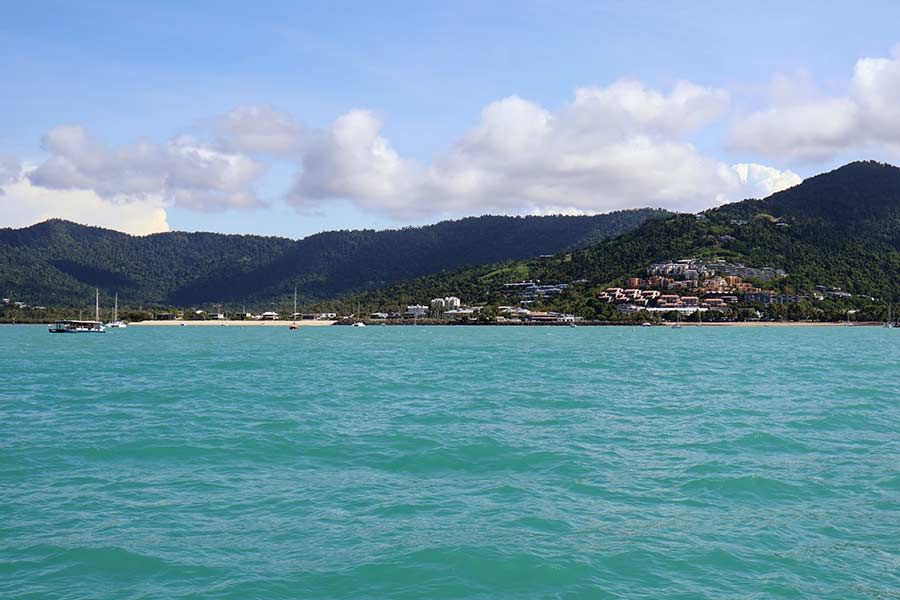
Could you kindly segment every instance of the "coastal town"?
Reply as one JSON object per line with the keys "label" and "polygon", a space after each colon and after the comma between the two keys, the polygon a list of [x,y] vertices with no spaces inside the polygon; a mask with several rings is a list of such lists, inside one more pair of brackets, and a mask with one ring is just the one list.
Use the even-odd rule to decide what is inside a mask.
{"label": "coastal town", "polygon": [[[352,324],[362,322],[389,324],[454,324],[549,325],[654,323],[695,319],[699,321],[772,320],[772,310],[825,301],[860,301],[874,303],[878,300],[867,296],[856,296],[839,288],[818,285],[808,293],[788,293],[778,290],[777,283],[789,275],[783,270],[767,266],[755,267],[725,261],[690,258],[652,263],[642,275],[625,278],[620,286],[610,286],[591,294],[604,318],[591,318],[572,310],[558,310],[571,290],[585,288],[590,283],[583,279],[566,282],[544,282],[537,280],[523,280],[501,284],[497,291],[504,302],[495,303],[475,302],[469,304],[456,295],[431,298],[427,303],[399,303],[394,307],[363,311],[358,303],[353,311],[279,311],[274,304],[269,310],[252,311],[243,306],[238,310],[228,310],[223,303],[208,308],[139,310],[133,314],[136,319],[158,322],[210,322],[279,323],[287,321],[314,324]],[[54,311],[42,305],[34,305],[7,297],[0,299],[0,307],[7,322],[35,322]],[[848,320],[859,311],[847,308],[835,317]],[[11,319],[5,313],[18,315]]]}

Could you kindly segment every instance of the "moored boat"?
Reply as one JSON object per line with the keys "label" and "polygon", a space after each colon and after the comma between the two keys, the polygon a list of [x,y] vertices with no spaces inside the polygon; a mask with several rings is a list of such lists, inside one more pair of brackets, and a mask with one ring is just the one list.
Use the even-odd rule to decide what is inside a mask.
{"label": "moored boat", "polygon": [[49,333],[105,333],[105,328],[102,322],[97,321],[65,320],[61,320],[49,325]]}
{"label": "moored boat", "polygon": [[294,300],[292,318],[293,320],[289,328],[292,331],[298,330],[299,326],[296,324],[297,308],[297,288],[295,285],[294,294]]}
{"label": "moored boat", "polygon": [[106,327],[111,328],[123,328],[128,327],[126,323],[118,319],[118,296],[117,291],[115,295],[115,300],[113,316],[113,321],[107,323]]}
{"label": "moored boat", "polygon": [[105,333],[105,327],[99,318],[99,288],[95,293],[95,321],[71,320],[59,320],[49,326],[49,333]]}

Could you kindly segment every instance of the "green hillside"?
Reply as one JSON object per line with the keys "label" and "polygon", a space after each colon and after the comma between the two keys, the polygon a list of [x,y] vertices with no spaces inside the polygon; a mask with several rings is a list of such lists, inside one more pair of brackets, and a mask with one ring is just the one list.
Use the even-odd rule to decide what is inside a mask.
{"label": "green hillside", "polygon": [[447,272],[399,283],[357,298],[370,306],[416,301],[449,294],[457,295],[469,302],[503,302],[499,290],[503,283],[526,279],[556,282],[586,280],[550,305],[592,316],[598,307],[592,300],[598,291],[610,284],[623,283],[627,277],[643,275],[650,263],[686,258],[723,259],[751,266],[781,268],[790,275],[771,284],[778,290],[789,292],[808,292],[820,285],[894,301],[900,300],[900,168],[875,162],[857,162],[806,180],[802,184],[760,200],[748,200],[726,205],[695,215],[678,215],[645,223],[633,231],[574,252],[559,254],[551,258],[510,261]]}
{"label": "green hillside", "polygon": [[174,232],[139,237],[54,219],[23,229],[0,229],[0,291],[4,297],[50,306],[83,306],[99,286],[104,305],[116,291],[122,305],[161,305],[190,306],[214,303],[257,303],[265,306],[288,297],[298,285],[302,301],[309,302],[381,287],[396,281],[463,266],[532,257],[580,247],[635,228],[647,220],[669,216],[663,210],[643,209],[592,216],[509,217],[487,216],[442,222],[431,226],[382,231],[336,231],[317,234],[298,241],[273,237]]}

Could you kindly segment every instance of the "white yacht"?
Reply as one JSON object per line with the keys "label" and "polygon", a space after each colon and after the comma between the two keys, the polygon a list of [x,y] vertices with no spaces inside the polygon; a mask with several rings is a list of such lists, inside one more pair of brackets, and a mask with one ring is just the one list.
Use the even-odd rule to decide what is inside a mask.
{"label": "white yacht", "polygon": [[116,291],[113,316],[113,320],[105,326],[109,328],[124,328],[128,326],[125,322],[118,320],[118,295]]}

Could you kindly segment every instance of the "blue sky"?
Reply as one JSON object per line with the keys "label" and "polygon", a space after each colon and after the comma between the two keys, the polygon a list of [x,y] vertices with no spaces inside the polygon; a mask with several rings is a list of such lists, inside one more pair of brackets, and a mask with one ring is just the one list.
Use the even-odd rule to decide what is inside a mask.
{"label": "blue sky", "polygon": [[[822,3],[696,3],[454,2],[303,2],[211,2],[9,2],[0,9],[0,65],[5,79],[0,100],[0,154],[19,169],[7,168],[0,225],[19,226],[52,214],[126,230],[143,231],[140,220],[177,229],[301,236],[324,229],[397,226],[477,213],[593,212],[649,204],[691,210],[772,190],[857,157],[896,160],[896,142],[877,121],[893,117],[885,107],[900,96],[895,70],[900,5],[891,2],[833,6]],[[272,152],[234,142],[223,143],[222,117],[242,107],[267,107],[266,115],[283,115],[303,130],[296,150]],[[749,163],[768,178],[722,176],[721,170]],[[590,90],[594,104],[584,108],[575,101],[577,89]],[[152,160],[130,151],[143,141],[154,145]],[[873,86],[858,61],[877,59]],[[628,179],[637,170],[656,173],[655,178]],[[821,126],[842,122],[845,128],[822,133]],[[783,144],[770,138],[787,129]],[[679,81],[694,86],[678,94]],[[241,130],[262,126],[258,118]]]}

